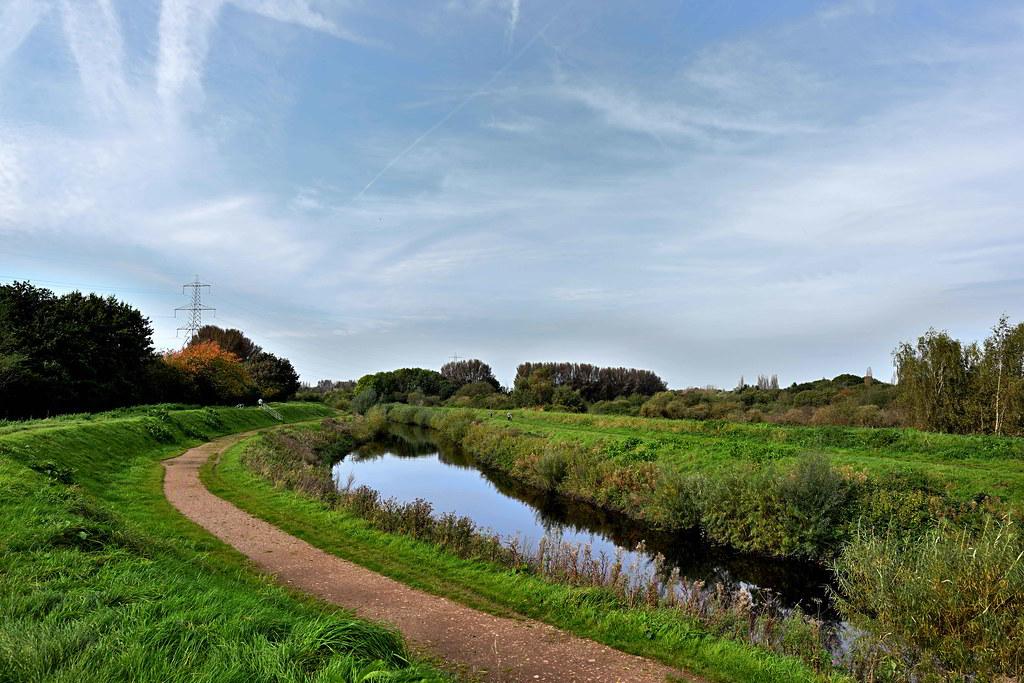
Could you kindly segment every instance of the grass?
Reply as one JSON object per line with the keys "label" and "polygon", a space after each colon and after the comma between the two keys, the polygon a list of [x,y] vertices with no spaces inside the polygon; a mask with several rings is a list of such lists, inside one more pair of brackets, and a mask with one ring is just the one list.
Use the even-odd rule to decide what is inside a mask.
{"label": "grass", "polygon": [[486,562],[458,558],[430,544],[377,530],[367,521],[341,509],[330,509],[321,502],[274,486],[247,470],[240,461],[244,443],[229,449],[216,464],[208,463],[201,473],[207,488],[251,513],[331,553],[421,589],[494,614],[531,617],[634,654],[650,657],[718,681],[820,681],[829,679],[812,671],[795,657],[779,656],[713,635],[675,609],[623,608],[607,590],[566,586]]}
{"label": "grass", "polygon": [[914,539],[861,534],[854,538],[836,564],[845,597],[839,605],[859,626],[877,634],[885,634],[889,652],[900,646],[901,679],[927,680],[936,668],[947,673],[952,680],[1020,680],[1024,667],[1024,535],[1011,519],[992,519],[977,533],[967,534],[963,529],[943,524]]}
{"label": "grass", "polygon": [[368,424],[391,421],[431,427],[485,465],[525,483],[626,515],[640,522],[669,530],[700,529],[711,541],[749,552],[827,563],[836,557],[858,528],[915,535],[944,519],[977,529],[988,515],[1014,513],[1024,509],[1024,439],[933,434],[913,430],[834,427],[786,427],[777,425],[602,416],[532,411],[514,411],[511,421],[493,411],[426,408],[404,405],[373,408],[367,415]]}
{"label": "grass", "polygon": [[[827,454],[835,465],[853,467],[881,477],[898,472],[940,477],[954,497],[965,501],[981,494],[998,496],[1014,507],[1024,508],[1024,438],[929,433],[912,429],[839,427],[800,427],[769,424],[584,415],[521,410],[513,412],[512,427],[550,439],[588,444],[637,438],[649,442],[659,459],[682,471],[708,471],[740,462],[792,462],[808,451]],[[509,426],[504,414],[474,411],[484,422],[499,427]]]}
{"label": "grass", "polygon": [[[161,460],[212,436],[269,426],[275,421],[256,409],[176,410],[170,407],[152,407],[0,426],[0,681],[430,681],[447,680],[438,670],[412,659],[399,635],[288,591],[251,571],[243,557],[179,515],[163,497]],[[289,404],[277,407],[289,422],[317,418],[328,412],[322,406]]]}

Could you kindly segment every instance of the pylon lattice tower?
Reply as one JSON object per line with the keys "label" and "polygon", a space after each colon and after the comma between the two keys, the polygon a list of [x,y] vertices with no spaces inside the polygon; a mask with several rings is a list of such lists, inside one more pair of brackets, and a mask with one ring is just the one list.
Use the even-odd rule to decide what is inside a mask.
{"label": "pylon lattice tower", "polygon": [[203,311],[216,311],[214,307],[207,306],[202,303],[202,288],[208,288],[212,286],[201,282],[196,274],[195,281],[182,285],[182,291],[184,295],[187,288],[192,290],[190,305],[178,307],[174,310],[176,318],[179,311],[188,312],[187,324],[177,328],[177,332],[185,332],[185,344],[187,345],[203,325],[202,318]]}

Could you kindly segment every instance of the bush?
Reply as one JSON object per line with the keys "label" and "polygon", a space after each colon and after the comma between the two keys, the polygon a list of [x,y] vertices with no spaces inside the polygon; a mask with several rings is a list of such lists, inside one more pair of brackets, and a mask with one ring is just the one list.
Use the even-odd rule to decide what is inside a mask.
{"label": "bush", "polygon": [[566,452],[562,449],[548,447],[542,455],[537,464],[537,470],[544,487],[548,490],[555,491],[565,478],[568,472],[569,458]]}
{"label": "bush", "polygon": [[831,554],[844,538],[852,487],[851,482],[832,466],[824,455],[812,454],[801,459],[793,470],[781,479],[779,486],[779,495],[786,513],[785,517],[788,535],[797,543],[796,554],[811,558]]}
{"label": "bush", "polygon": [[810,455],[800,460],[795,467],[785,470],[773,464],[758,467],[753,465],[736,467],[706,480],[701,495],[702,523],[709,537],[718,542],[729,544],[738,549],[812,559],[830,556],[840,545],[848,533],[852,483],[822,456]]}
{"label": "bush", "polygon": [[350,405],[352,411],[361,415],[365,415],[369,409],[378,403],[378,395],[375,389],[371,387],[362,390],[355,394]]}

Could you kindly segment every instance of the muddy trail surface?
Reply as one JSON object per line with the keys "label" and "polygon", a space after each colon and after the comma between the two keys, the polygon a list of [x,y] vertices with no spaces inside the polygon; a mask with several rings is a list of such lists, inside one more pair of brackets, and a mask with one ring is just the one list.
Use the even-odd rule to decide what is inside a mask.
{"label": "muddy trail surface", "polygon": [[439,657],[474,679],[499,682],[528,681],[617,683],[662,683],[669,680],[701,680],[688,674],[571,634],[537,621],[494,616],[412,588],[323,551],[251,515],[209,492],[200,481],[199,468],[209,459],[250,434],[227,436],[192,449],[165,463],[164,495],[181,513],[251,559],[258,568],[274,576],[280,582],[347,609],[363,617],[395,626],[416,649]]}

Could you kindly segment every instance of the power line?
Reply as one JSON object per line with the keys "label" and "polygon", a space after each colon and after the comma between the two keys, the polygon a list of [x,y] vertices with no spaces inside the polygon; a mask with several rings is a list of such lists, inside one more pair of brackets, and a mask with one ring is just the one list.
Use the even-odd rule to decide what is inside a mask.
{"label": "power line", "polygon": [[178,307],[175,310],[175,317],[178,311],[186,311],[189,315],[187,324],[177,328],[177,332],[186,332],[186,345],[202,327],[202,315],[204,311],[215,311],[215,308],[207,306],[202,303],[202,289],[212,287],[201,282],[196,274],[195,281],[182,285],[182,293],[184,294],[186,289],[192,289],[191,305]]}

